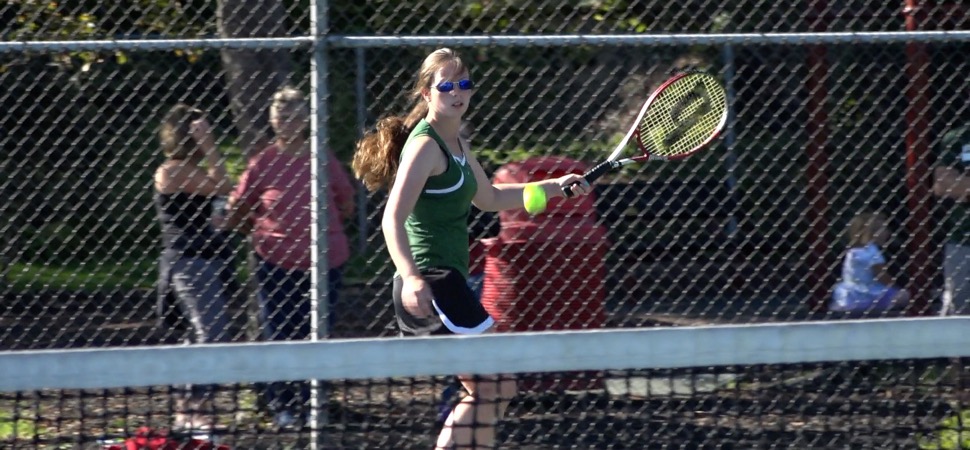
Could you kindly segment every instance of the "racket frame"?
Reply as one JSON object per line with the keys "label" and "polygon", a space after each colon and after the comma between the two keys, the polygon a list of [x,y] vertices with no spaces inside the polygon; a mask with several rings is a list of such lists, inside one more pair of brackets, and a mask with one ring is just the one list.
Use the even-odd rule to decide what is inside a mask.
{"label": "racket frame", "polygon": [[[674,83],[688,76],[707,73],[692,71],[686,71],[677,74],[667,80],[652,92],[641,108],[633,124],[624,137],[613,150],[605,161],[598,164],[586,172],[583,176],[587,183],[591,183],[606,173],[626,165],[651,160],[672,161],[686,158],[701,150],[718,137],[725,127],[729,115],[726,107],[721,118],[714,131],[709,137],[690,151],[677,155],[668,157],[652,155],[639,136],[639,125],[650,106],[654,103],[661,93]],[[642,154],[626,158],[619,159],[632,137],[636,137],[636,145]],[[563,191],[567,198],[573,196],[571,186],[563,187]]]}

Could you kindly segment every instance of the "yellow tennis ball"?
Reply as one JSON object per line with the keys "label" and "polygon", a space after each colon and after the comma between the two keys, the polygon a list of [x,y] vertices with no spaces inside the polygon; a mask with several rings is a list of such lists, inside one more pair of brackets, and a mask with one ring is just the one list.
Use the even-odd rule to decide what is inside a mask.
{"label": "yellow tennis ball", "polygon": [[541,213],[546,209],[547,203],[547,197],[544,188],[537,184],[527,184],[523,190],[523,200],[525,209],[529,214],[534,215]]}

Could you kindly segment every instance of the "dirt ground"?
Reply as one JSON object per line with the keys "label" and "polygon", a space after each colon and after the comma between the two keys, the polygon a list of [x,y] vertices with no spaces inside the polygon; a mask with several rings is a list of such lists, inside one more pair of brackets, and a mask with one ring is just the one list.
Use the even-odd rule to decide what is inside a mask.
{"label": "dirt ground", "polygon": [[[956,387],[937,377],[945,371],[946,363],[921,361],[849,366],[843,364],[820,366],[731,368],[717,374],[731,381],[717,386],[700,385],[708,373],[657,371],[610,374],[614,381],[629,383],[644,379],[697,384],[694,392],[681,393],[656,389],[643,395],[614,395],[604,389],[575,392],[529,390],[516,397],[499,429],[502,449],[629,449],[874,448],[917,448],[918,441],[935,437],[942,420],[958,411]],[[3,394],[0,398],[0,410],[14,413],[16,421],[33,424],[24,435],[0,441],[0,449],[100,448],[97,440],[121,437],[145,424],[165,429],[170,423],[171,392],[166,388],[155,390],[135,389],[120,391],[46,391],[38,393]],[[430,449],[437,430],[436,415],[443,379],[342,381],[333,386],[326,423],[321,429],[325,449]],[[283,449],[308,448],[311,436],[308,427],[299,431],[274,429],[255,408],[250,387],[225,388],[218,401],[218,421],[223,428],[216,438],[235,449]]]}

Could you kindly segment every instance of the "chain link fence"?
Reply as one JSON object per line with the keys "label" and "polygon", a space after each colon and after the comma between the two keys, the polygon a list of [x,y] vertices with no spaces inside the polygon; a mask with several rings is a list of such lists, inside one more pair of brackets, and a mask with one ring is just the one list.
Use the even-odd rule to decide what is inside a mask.
{"label": "chain link fence", "polygon": [[[232,187],[275,138],[269,112],[274,94],[288,85],[310,96],[314,64],[312,27],[319,26],[325,66],[326,137],[335,157],[326,164],[348,166],[357,138],[383,114],[405,111],[404,95],[422,58],[435,47],[452,46],[470,61],[477,89],[467,118],[476,157],[496,181],[521,182],[590,167],[614,146],[650,89],[674,70],[693,66],[719,75],[731,91],[731,125],[713,147],[683,162],[642,164],[600,182],[591,200],[576,200],[541,216],[473,211],[470,232],[473,271],[484,302],[504,330],[643,327],[786,321],[847,317],[828,308],[850,243],[846,236],[852,218],[863,212],[881,213],[890,232],[882,248],[890,277],[912,297],[903,309],[867,312],[869,316],[933,315],[943,302],[943,249],[959,204],[933,196],[933,167],[970,143],[956,131],[968,121],[967,6],[944,2],[809,1],[791,2],[691,0],[678,5],[656,1],[534,1],[388,2],[230,0],[173,2],[147,0],[131,3],[10,1],[0,4],[0,97],[4,106],[0,138],[0,349],[9,350],[172,344],[194,339],[180,306],[158,297],[163,231],[154,200],[159,166],[166,160],[159,137],[168,110],[181,102],[203,110]],[[955,411],[946,406],[960,390],[947,383],[948,363],[897,361],[888,366],[762,367],[731,371],[730,411],[743,410],[718,436],[741,445],[771,442],[757,429],[771,426],[764,400],[792,381],[812,393],[788,405],[814,404],[824,429],[827,406],[806,397],[850,398],[852,380],[864,379],[872,394],[887,386],[913,401],[897,409],[908,432],[882,423],[881,443],[904,445]],[[97,393],[51,392],[0,396],[0,441],[25,446],[95,442],[98,437],[129,432],[145,414],[167,424],[176,392],[150,389]],[[353,180],[350,194],[326,213],[341,216],[350,255],[327,279],[340,282],[330,305],[329,337],[396,337],[390,282],[394,271],[379,228],[386,192],[367,193]],[[249,236],[226,233],[224,330],[215,340],[238,342],[265,339],[267,314],[296,329],[310,328],[309,302],[286,310],[260,311],[261,263]],[[517,412],[539,430],[506,437],[523,445],[549,433],[541,414],[573,414],[609,400],[565,400],[536,395],[520,403]],[[250,386],[220,392],[217,404],[260,437],[267,407]],[[728,406],[724,399],[671,394],[667,398],[623,403],[632,415],[652,411],[646,421],[656,425],[706,402]],[[349,426],[396,393],[394,384],[377,394],[367,385],[334,386],[334,394],[346,400],[337,422]],[[597,448],[609,420],[597,419],[571,441]],[[670,442],[697,442],[708,422],[692,416],[694,431],[668,428]],[[18,428],[25,419],[49,417],[56,417],[26,431]],[[885,38],[902,31],[948,31],[952,33]],[[390,414],[368,418],[394,429],[397,420]],[[361,442],[346,448],[386,448],[387,441]],[[393,401],[402,414],[427,405]],[[290,330],[273,338],[302,339],[309,333]],[[405,441],[425,430],[400,425]],[[750,386],[771,384],[751,400]],[[669,33],[692,34],[693,38],[663,40]],[[640,375],[681,379],[689,373]],[[441,382],[418,388],[436,394]],[[425,36],[424,46],[407,42]]]}

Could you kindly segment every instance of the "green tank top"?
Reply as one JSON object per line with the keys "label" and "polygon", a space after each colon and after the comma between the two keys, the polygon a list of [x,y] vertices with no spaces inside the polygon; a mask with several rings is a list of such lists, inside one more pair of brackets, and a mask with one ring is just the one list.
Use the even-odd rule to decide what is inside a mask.
{"label": "green tank top", "polygon": [[412,140],[419,136],[430,136],[440,147],[444,153],[448,164],[447,169],[442,174],[429,177],[411,213],[405,223],[405,227],[411,251],[418,268],[447,267],[456,269],[467,278],[469,261],[468,217],[472,200],[477,190],[477,181],[464,153],[461,158],[453,156],[444,142],[427,121],[422,119],[411,133],[404,147],[402,158]]}

